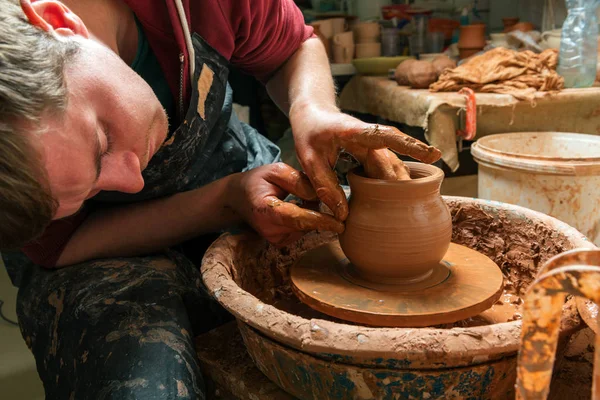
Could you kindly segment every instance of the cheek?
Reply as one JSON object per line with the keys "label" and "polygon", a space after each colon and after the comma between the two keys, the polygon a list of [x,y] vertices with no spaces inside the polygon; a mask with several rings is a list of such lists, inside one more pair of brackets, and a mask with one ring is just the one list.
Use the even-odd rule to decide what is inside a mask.
{"label": "cheek", "polygon": [[83,200],[79,201],[69,200],[71,201],[65,202],[61,201],[53,220],[64,218],[72,215],[79,211],[83,205]]}

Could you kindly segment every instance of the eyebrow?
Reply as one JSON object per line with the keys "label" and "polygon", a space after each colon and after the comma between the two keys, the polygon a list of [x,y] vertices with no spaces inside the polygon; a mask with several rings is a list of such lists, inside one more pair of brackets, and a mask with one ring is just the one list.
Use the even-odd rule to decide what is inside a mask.
{"label": "eyebrow", "polygon": [[97,182],[101,173],[102,155],[102,148],[100,140],[100,136],[96,133],[96,139],[94,147],[95,156],[96,170],[96,174],[95,181],[93,182]]}

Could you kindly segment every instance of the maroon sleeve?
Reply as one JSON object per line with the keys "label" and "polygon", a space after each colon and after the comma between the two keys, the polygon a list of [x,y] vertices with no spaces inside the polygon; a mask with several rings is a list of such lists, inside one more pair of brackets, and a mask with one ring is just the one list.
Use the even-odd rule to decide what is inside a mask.
{"label": "maroon sleeve", "polygon": [[69,217],[54,221],[50,224],[43,234],[37,239],[27,244],[21,249],[28,258],[36,264],[47,268],[51,268],[55,267],[58,260],[70,238],[75,231],[81,224],[87,216],[87,212],[83,211]]}
{"label": "maroon sleeve", "polygon": [[272,75],[300,46],[307,39],[313,35],[313,28],[305,25],[302,13],[292,0],[220,0],[219,4],[226,20],[229,20],[235,42],[234,48],[230,60],[233,65],[265,82],[269,79]]}

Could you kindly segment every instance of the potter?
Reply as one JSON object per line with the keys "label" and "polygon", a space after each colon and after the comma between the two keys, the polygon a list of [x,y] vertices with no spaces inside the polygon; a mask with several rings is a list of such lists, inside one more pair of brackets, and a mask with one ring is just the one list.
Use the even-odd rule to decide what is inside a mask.
{"label": "potter", "polygon": [[[3,262],[15,284],[22,285],[17,304],[21,332],[30,345],[48,399],[136,398],[206,399],[193,338],[223,322],[205,293],[198,267],[204,250],[219,233],[245,223],[270,242],[283,246],[297,241],[307,231],[343,231],[348,203],[332,169],[342,147],[363,163],[371,162],[380,170],[394,172],[399,160],[388,148],[434,162],[439,156],[434,149],[391,128],[363,122],[339,111],[326,51],[292,0],[204,0],[200,1],[86,0],[0,0],[0,187],[0,249]],[[235,116],[229,77],[233,67],[262,81],[272,99],[291,120],[295,154],[305,173],[279,162],[281,149]],[[291,192],[306,200],[323,199],[336,217],[281,200]],[[325,22],[321,35],[327,45],[332,34]]]}
{"label": "potter", "polygon": [[452,229],[452,222],[449,211],[440,194],[440,187],[444,176],[443,171],[432,165],[411,162],[407,162],[412,179],[404,181],[389,181],[366,178],[360,171],[350,172],[348,176],[351,189],[350,211],[345,230],[340,236],[340,243],[343,251],[364,279],[377,282],[390,282],[390,279],[408,283],[422,280],[428,277],[434,267],[441,261],[449,247]]}

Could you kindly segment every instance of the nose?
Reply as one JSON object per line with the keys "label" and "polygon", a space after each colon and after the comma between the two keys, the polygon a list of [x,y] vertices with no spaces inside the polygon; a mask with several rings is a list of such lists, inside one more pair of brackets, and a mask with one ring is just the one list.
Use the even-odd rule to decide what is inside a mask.
{"label": "nose", "polygon": [[110,155],[103,160],[102,171],[96,185],[97,190],[110,191],[117,191],[125,193],[136,193],[142,190],[144,186],[144,181],[141,172],[141,168],[139,159],[135,153],[127,151]]}

